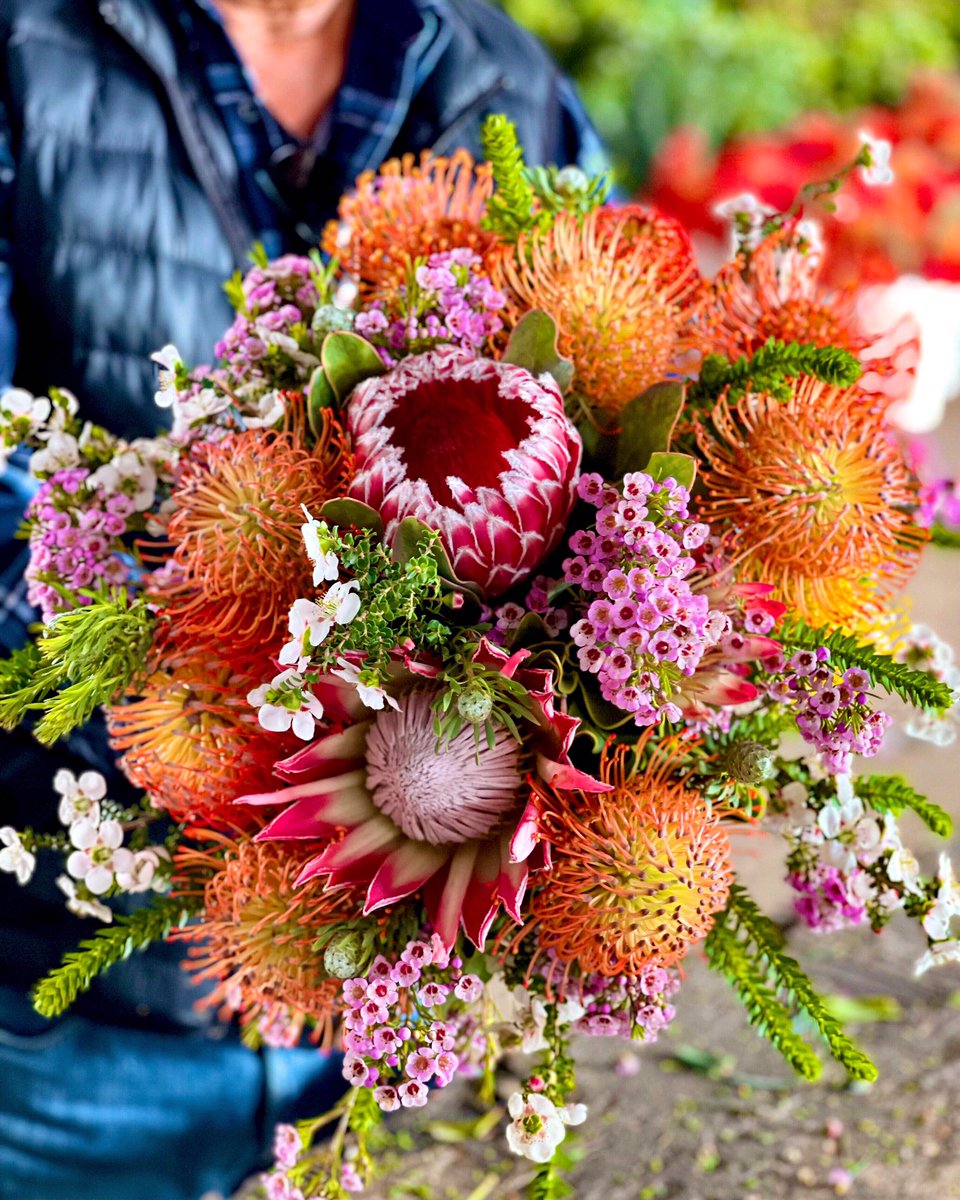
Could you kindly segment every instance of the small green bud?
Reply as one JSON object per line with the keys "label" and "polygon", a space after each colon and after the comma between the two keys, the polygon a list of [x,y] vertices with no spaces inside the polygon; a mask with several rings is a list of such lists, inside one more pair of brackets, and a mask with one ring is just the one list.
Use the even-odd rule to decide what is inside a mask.
{"label": "small green bud", "polygon": [[489,718],[493,708],[493,697],[484,689],[476,687],[469,687],[457,698],[457,712],[468,723],[479,726],[484,724]]}
{"label": "small green bud", "polygon": [[774,774],[773,757],[771,751],[760,743],[753,741],[737,742],[729,751],[723,765],[727,773],[738,782],[749,785],[759,785]]}
{"label": "small green bud", "polygon": [[353,330],[354,314],[351,310],[345,309],[333,304],[326,304],[318,307],[312,321],[312,330],[316,335],[323,336],[331,332]]}
{"label": "small green bud", "polygon": [[557,194],[567,199],[575,199],[586,195],[590,187],[590,180],[582,169],[574,165],[568,165],[557,172],[553,185]]}
{"label": "small green bud", "polygon": [[370,953],[364,944],[364,937],[357,931],[343,930],[332,937],[325,947],[323,959],[324,969],[332,978],[347,979],[363,974],[370,962]]}

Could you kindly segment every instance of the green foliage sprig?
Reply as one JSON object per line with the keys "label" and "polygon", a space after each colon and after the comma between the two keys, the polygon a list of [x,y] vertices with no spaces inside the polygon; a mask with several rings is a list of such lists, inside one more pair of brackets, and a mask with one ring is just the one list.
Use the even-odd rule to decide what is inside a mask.
{"label": "green foliage sprig", "polygon": [[860,378],[862,368],[857,358],[848,351],[832,346],[822,347],[812,343],[785,342],[771,338],[751,356],[739,358],[733,362],[720,355],[709,355],[704,360],[698,380],[687,389],[687,403],[709,407],[725,390],[730,400],[738,400],[749,390],[767,392],[785,403],[790,398],[791,390],[788,381],[803,375],[812,376],[834,386],[850,386]]}
{"label": "green foliage sprig", "polygon": [[61,613],[39,636],[35,646],[17,652],[0,665],[0,727],[11,730],[31,711],[41,710],[44,714],[36,726],[35,737],[48,746],[88,720],[98,706],[111,702],[131,684],[142,667],[153,636],[154,618],[143,598],[132,600],[125,590],[82,594],[92,598],[92,603]]}
{"label": "green foliage sprig", "polygon": [[859,643],[854,636],[826,627],[814,628],[800,619],[786,619],[780,627],[778,637],[786,650],[829,648],[831,665],[842,670],[852,667],[860,668],[868,673],[872,682],[917,708],[942,711],[952,706],[953,700],[949,686],[926,672],[914,669],[888,655],[879,652],[870,646]]}
{"label": "green foliage sprig", "polygon": [[515,125],[504,114],[491,114],[485,120],[481,133],[481,140],[484,154],[493,171],[495,190],[487,203],[483,227],[508,240],[516,240],[522,233],[548,228],[552,222],[551,214],[543,210],[536,210],[535,192],[525,167],[522,149],[517,138]]}
{"label": "green foliage sprig", "polygon": [[877,812],[899,816],[906,808],[914,811],[927,826],[940,838],[949,838],[953,831],[953,821],[949,814],[936,804],[914,790],[901,775],[884,776],[871,775],[858,777],[855,781],[855,790],[858,797]]}
{"label": "green foliage sprig", "polygon": [[314,661],[327,666],[335,665],[338,657],[351,651],[364,652],[364,668],[382,678],[386,677],[394,649],[408,640],[421,649],[440,652],[450,643],[454,631],[439,616],[444,611],[443,588],[438,565],[439,535],[426,529],[416,551],[405,557],[403,562],[396,561],[373,530],[359,530],[355,533],[327,527],[321,523],[324,548],[336,552],[343,570],[357,581],[361,605],[358,615],[348,624],[335,626],[314,656]]}
{"label": "green foliage sprig", "polygon": [[705,947],[709,963],[726,976],[746,1006],[750,1020],[804,1077],[815,1080],[820,1074],[820,1063],[809,1047],[798,1039],[792,1024],[794,1014],[804,1013],[816,1026],[833,1056],[853,1078],[871,1081],[877,1078],[876,1066],[845,1033],[796,961],[782,951],[783,936],[778,927],[762,913],[742,886],[733,884],[728,903],[706,940]]}
{"label": "green foliage sprig", "polygon": [[948,549],[960,549],[960,530],[951,529],[942,523],[936,521],[931,530],[931,544]]}
{"label": "green foliage sprig", "polygon": [[81,993],[87,991],[95,979],[110,967],[153,942],[166,938],[172,930],[185,926],[202,905],[201,898],[155,898],[151,904],[128,915],[117,915],[114,924],[99,929],[93,937],[82,941],[76,950],[67,952],[63,962],[35,985],[32,994],[33,1007],[44,1017],[54,1018],[63,1014]]}

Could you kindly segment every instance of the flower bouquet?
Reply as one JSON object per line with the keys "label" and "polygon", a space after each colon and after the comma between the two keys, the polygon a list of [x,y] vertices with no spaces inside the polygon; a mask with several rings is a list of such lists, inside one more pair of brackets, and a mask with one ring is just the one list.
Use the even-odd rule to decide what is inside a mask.
{"label": "flower bouquet", "polygon": [[[65,856],[60,883],[71,910],[106,923],[34,989],[37,1011],[55,1017],[110,964],[159,937],[185,941],[204,1004],[241,1023],[249,1044],[342,1046],[345,1098],[328,1114],[280,1131],[266,1195],[289,1200],[359,1191],[375,1172],[372,1132],[381,1114],[424,1105],[457,1075],[472,1076],[492,1111],[497,1058],[516,1048],[536,1057],[506,1108],[508,1147],[534,1162],[531,1196],[562,1194],[553,1152],[587,1113],[576,1099],[571,1040],[580,1035],[653,1042],[672,1019],[685,955],[700,952],[727,978],[758,1028],[805,1078],[817,1077],[822,1060],[793,1023],[802,1012],[853,1078],[875,1076],[733,872],[731,832],[764,827],[781,835],[799,917],[818,930],[884,925],[900,909],[921,924],[919,970],[960,957],[952,924],[960,899],[947,859],[929,879],[899,837],[897,817],[908,808],[945,836],[949,817],[901,779],[862,772],[890,725],[879,694],[894,694],[935,725],[956,701],[956,672],[940,646],[910,630],[896,603],[925,543],[917,483],[889,430],[886,411],[913,359],[894,337],[871,343],[848,300],[820,288],[818,254],[796,216],[738,217],[739,248],[713,281],[700,277],[685,228],[650,209],[606,205],[604,183],[575,169],[526,168],[510,122],[489,118],[482,165],[464,153],[391,162],[358,180],[315,256],[256,260],[227,286],[237,313],[210,366],[188,369],[171,346],[160,352],[158,404],[173,411],[168,434],[129,443],[82,420],[71,394],[8,392],[0,401],[4,445],[29,444],[39,488],[26,514],[30,591],[44,618],[34,641],[0,666],[0,723],[36,718],[35,736],[48,745],[103,707],[122,771],[145,797],[131,808],[108,800],[102,775],[58,773],[60,832],[3,829],[0,867],[28,880],[38,852]],[[117,892],[154,892],[148,903],[121,917],[105,903]],[[869,146],[856,162],[875,171]]]}

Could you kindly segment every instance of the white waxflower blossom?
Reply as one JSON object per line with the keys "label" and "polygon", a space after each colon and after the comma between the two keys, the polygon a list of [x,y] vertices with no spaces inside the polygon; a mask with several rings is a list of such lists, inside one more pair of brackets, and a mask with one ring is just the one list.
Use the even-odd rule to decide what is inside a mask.
{"label": "white waxflower blossom", "polygon": [[859,135],[862,143],[869,149],[872,164],[861,168],[861,174],[865,183],[870,186],[887,186],[894,181],[895,176],[890,164],[892,151],[892,144],[887,140],[874,137],[869,132],[860,130]]}
{"label": "white waxflower blossom", "polygon": [[160,350],[155,352],[150,356],[152,361],[158,364],[161,368],[158,379],[159,387],[155,394],[155,402],[158,407],[164,408],[171,407],[177,399],[176,375],[177,369],[182,364],[182,357],[174,344],[169,343]]}
{"label": "white waxflower blossom", "polygon": [[[254,689],[247,694],[247,702],[258,709],[258,720],[261,726],[271,732],[285,732],[290,730],[302,740],[308,741],[313,738],[317,721],[322,719],[324,712],[322,703],[305,683],[303,677],[297,670],[290,668],[276,676],[271,682]],[[267,699],[269,693],[279,693],[290,700],[289,704],[279,704]],[[299,699],[293,700],[298,693]]]}
{"label": "white waxflower blossom", "polygon": [[146,892],[151,889],[160,890],[165,886],[165,880],[157,874],[161,862],[169,861],[170,855],[164,846],[150,846],[134,853],[133,862],[129,870],[116,872],[116,882],[121,891],[131,894]]}
{"label": "white waxflower blossom", "polygon": [[84,819],[91,821],[98,826],[100,822],[100,802],[106,795],[106,781],[103,775],[95,771],[83,772],[78,779],[69,769],[59,769],[54,777],[53,786],[61,798],[58,808],[58,818],[64,825],[71,826],[74,822]]}
{"label": "white waxflower blossom", "polygon": [[109,818],[98,825],[92,821],[86,819],[73,822],[69,830],[70,841],[76,848],[67,859],[66,867],[70,876],[83,881],[88,890],[97,895],[105,893],[114,881],[114,875],[118,872],[128,873],[133,867],[134,856],[130,850],[122,847],[123,829],[118,821]]}
{"label": "white waxflower blossom", "polygon": [[0,852],[0,871],[7,873],[15,874],[20,885],[28,883],[33,874],[36,864],[36,856],[24,847],[17,831],[10,826],[5,826],[0,829],[0,840],[4,847]]}
{"label": "white waxflower blossom", "polygon": [[360,699],[365,706],[375,710],[383,710],[385,705],[389,705],[396,710],[400,709],[399,703],[381,686],[363,681],[361,668],[351,663],[345,657],[337,657],[338,668],[333,669],[330,673],[342,679],[356,689]]}
{"label": "white waxflower blossom", "polygon": [[109,907],[97,900],[80,898],[77,894],[77,887],[74,881],[64,874],[55,879],[57,885],[67,898],[67,910],[80,917],[95,917],[106,923],[112,923],[113,913]]}

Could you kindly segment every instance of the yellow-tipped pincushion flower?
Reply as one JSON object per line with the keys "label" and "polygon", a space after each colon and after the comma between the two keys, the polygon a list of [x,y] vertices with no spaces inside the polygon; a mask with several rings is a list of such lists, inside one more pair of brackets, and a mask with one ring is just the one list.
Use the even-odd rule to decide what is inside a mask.
{"label": "yellow-tipped pincushion flower", "polygon": [[515,257],[502,261],[493,280],[512,299],[508,319],[516,322],[528,309],[544,309],[558,325],[558,351],[575,364],[575,387],[590,403],[613,418],[626,403],[671,372],[681,369],[698,344],[688,319],[691,303],[699,290],[699,279],[686,237],[667,238],[661,228],[668,218],[640,221],[633,209],[621,214],[597,208],[582,221],[572,214],[562,214],[549,232],[520,239]]}
{"label": "yellow-tipped pincushion flower", "polygon": [[616,785],[611,792],[590,796],[574,791],[556,793],[546,801],[541,821],[542,836],[551,844],[553,865],[530,900],[530,926],[542,950],[586,973],[635,975],[645,965],[667,966],[683,957],[691,945],[705,937],[713,925],[713,915],[724,907],[732,878],[729,842],[716,814],[701,796],[676,778],[676,758],[668,753],[643,773],[629,779],[623,772],[624,751],[605,761],[603,775]]}
{"label": "yellow-tipped pincushion flower", "polygon": [[734,405],[723,397],[708,418],[697,420],[696,437],[703,463],[701,516],[725,539],[741,578],[773,583],[776,596],[812,625],[827,623],[861,629],[870,627],[913,572],[924,535],[909,512],[918,502],[916,483],[882,416],[872,411],[857,388],[839,389],[810,378],[799,379],[786,402],[766,393],[749,393]]}
{"label": "yellow-tipped pincushion flower", "polygon": [[480,228],[486,204],[494,189],[490,164],[476,165],[467,150],[457,150],[448,157],[436,157],[426,152],[417,160],[412,154],[386,162],[377,172],[367,171],[357,179],[355,189],[340,200],[338,219],[328,223],[323,236],[323,249],[338,260],[342,269],[357,278],[364,297],[389,299],[405,282],[411,259],[465,247],[478,254],[487,268],[504,252],[496,235]]}

